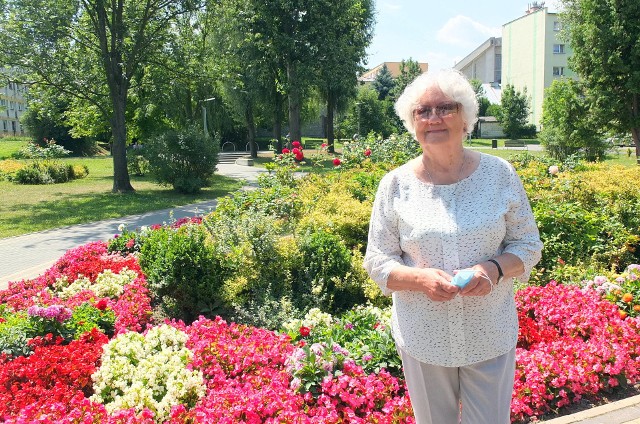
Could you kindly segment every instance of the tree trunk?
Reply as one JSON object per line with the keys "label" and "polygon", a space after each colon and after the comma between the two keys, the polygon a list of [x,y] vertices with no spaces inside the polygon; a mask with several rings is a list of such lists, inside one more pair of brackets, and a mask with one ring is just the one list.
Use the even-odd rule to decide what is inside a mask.
{"label": "tree trunk", "polygon": [[336,102],[336,98],[334,90],[329,89],[327,99],[327,120],[326,124],[328,151],[330,153],[335,153],[334,140],[334,114]]}
{"label": "tree trunk", "polygon": [[280,153],[283,147],[282,144],[282,118],[283,98],[281,94],[276,91],[274,95],[273,133],[273,137],[276,141],[276,153]]}
{"label": "tree trunk", "polygon": [[250,155],[253,159],[258,157],[257,151],[258,153],[257,146],[255,141],[255,137],[256,133],[253,113],[252,106],[250,103],[245,106],[245,121],[247,129],[247,141],[249,145],[250,149]]}
{"label": "tree trunk", "polygon": [[297,65],[291,61],[287,61],[287,74],[289,85],[289,91],[288,95],[289,105],[289,126],[290,140],[295,141],[301,141],[300,115],[301,103],[301,97],[297,73]]}
{"label": "tree trunk", "polygon": [[113,102],[113,114],[111,119],[113,144],[112,142],[112,150],[114,173],[112,192],[122,193],[135,191],[130,182],[130,178],[127,167],[126,148],[126,133],[125,112],[126,106],[125,96],[112,96]]}
{"label": "tree trunk", "polygon": [[[640,128],[636,127],[631,128],[632,135],[634,142],[636,150],[637,165],[640,165]],[[632,113],[634,120],[633,122],[637,122],[638,115],[640,115],[640,97],[638,94],[634,94],[632,100]]]}

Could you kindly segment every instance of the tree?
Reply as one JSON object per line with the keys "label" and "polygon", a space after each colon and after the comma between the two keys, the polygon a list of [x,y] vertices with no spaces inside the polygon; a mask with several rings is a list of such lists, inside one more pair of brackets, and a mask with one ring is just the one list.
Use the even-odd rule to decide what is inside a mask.
{"label": "tree", "polygon": [[366,57],[366,48],[369,44],[372,37],[373,17],[373,4],[371,0],[326,0],[313,2],[314,6],[314,26],[310,31],[314,33],[313,38],[317,43],[316,63],[318,68],[318,80],[317,85],[323,98],[326,102],[327,116],[327,135],[329,152],[333,152],[334,138],[334,114],[338,108],[344,109],[348,103],[348,98],[354,96],[357,85],[357,75],[362,69],[361,64]]}
{"label": "tree", "polygon": [[529,102],[527,96],[527,92],[526,87],[522,93],[516,90],[513,85],[507,84],[502,91],[501,98],[501,107],[499,112],[497,118],[501,125],[505,134],[508,138],[515,139],[519,138],[523,133],[527,124],[529,113]]}
{"label": "tree", "polygon": [[545,91],[542,121],[543,129],[540,134],[541,142],[550,156],[562,161],[572,154],[584,153],[585,160],[595,161],[603,158],[607,147],[598,132],[593,130],[594,125],[590,118],[590,108],[581,83],[571,80],[554,80],[551,85]]}
{"label": "tree", "polygon": [[403,92],[407,85],[408,85],[418,76],[422,73],[419,63],[411,58],[407,60],[402,59],[400,66],[400,74],[395,81],[395,86],[392,92],[392,96],[395,101]]}
{"label": "tree", "polygon": [[389,70],[385,62],[373,82],[373,87],[378,93],[378,100],[385,100],[391,93],[395,85],[395,83]]}
{"label": "tree", "polygon": [[1,64],[12,68],[24,83],[50,86],[93,105],[110,125],[112,134],[112,151],[114,166],[113,192],[133,191],[127,169],[126,154],[127,129],[126,124],[126,114],[129,91],[138,78],[143,66],[164,46],[176,17],[197,6],[195,0],[83,0],[78,2],[70,0],[7,0],[0,16],[0,43],[3,47],[0,57]]}
{"label": "tree", "polygon": [[360,136],[364,136],[372,132],[387,137],[396,132],[401,128],[396,126],[396,116],[393,107],[393,103],[389,100],[378,100],[378,93],[372,88],[367,86],[363,86],[358,89],[356,101],[352,103],[344,118],[339,124],[340,129],[342,133],[351,137],[354,133]]}
{"label": "tree", "polygon": [[481,80],[475,79],[471,79],[470,83],[476,95],[476,98],[478,102],[479,108],[478,112],[478,116],[486,116],[487,110],[490,104],[491,104],[487,97],[483,86]]}
{"label": "tree", "polygon": [[640,5],[639,1],[623,0],[563,0],[564,11],[560,14],[563,24],[563,32],[574,51],[570,64],[584,82],[595,102],[593,112],[600,121],[616,132],[631,132],[636,148],[636,156],[640,156],[640,52],[638,46],[640,35]]}

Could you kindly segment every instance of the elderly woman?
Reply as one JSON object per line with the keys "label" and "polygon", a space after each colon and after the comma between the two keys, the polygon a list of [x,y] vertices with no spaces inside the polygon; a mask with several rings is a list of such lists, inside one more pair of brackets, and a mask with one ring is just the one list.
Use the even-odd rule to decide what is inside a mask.
{"label": "elderly woman", "polygon": [[422,148],[422,155],[387,174],[379,185],[371,216],[368,245],[364,265],[370,276],[393,301],[392,329],[402,362],[417,423],[452,424],[465,423],[505,424],[510,422],[510,406],[513,387],[518,324],[513,292],[513,277],[526,281],[533,266],[539,261],[542,245],[526,193],[513,167],[503,159],[464,148],[463,141],[477,120],[477,103],[474,91],[463,75],[453,69],[435,73],[422,74],[407,87],[396,103],[396,111]]}

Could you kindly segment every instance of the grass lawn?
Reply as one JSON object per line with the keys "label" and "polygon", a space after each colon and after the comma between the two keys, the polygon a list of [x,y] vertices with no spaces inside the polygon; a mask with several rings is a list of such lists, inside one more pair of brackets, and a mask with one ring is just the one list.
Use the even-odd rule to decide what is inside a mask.
{"label": "grass lawn", "polygon": [[171,187],[163,187],[153,182],[147,177],[131,177],[132,184],[137,192],[129,194],[116,194],[111,192],[113,171],[113,164],[110,156],[91,158],[71,158],[62,160],[72,163],[88,165],[89,175],[85,178],[62,184],[44,185],[22,185],[0,180],[0,192],[2,196],[0,203],[0,238],[12,236],[59,227],[136,214],[203,201],[223,196],[239,188],[241,183],[231,178],[218,175],[214,176],[212,185],[196,195],[185,195],[174,192]]}

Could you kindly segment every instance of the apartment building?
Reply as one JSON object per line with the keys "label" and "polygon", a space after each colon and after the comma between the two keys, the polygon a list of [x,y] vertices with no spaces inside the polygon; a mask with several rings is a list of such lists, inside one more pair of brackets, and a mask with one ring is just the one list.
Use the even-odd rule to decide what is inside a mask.
{"label": "apartment building", "polygon": [[8,136],[25,135],[25,131],[20,122],[20,118],[26,112],[26,102],[25,98],[26,90],[26,86],[16,83],[11,82],[0,89],[0,136]]}
{"label": "apartment building", "polygon": [[503,25],[502,32],[502,85],[511,84],[521,93],[526,87],[530,99],[531,113],[529,122],[536,124],[539,128],[542,115],[542,110],[544,91],[557,78],[577,78],[577,75],[568,68],[568,58],[573,54],[569,44],[559,39],[561,24],[556,13],[549,12],[543,2],[530,5],[525,15]]}

